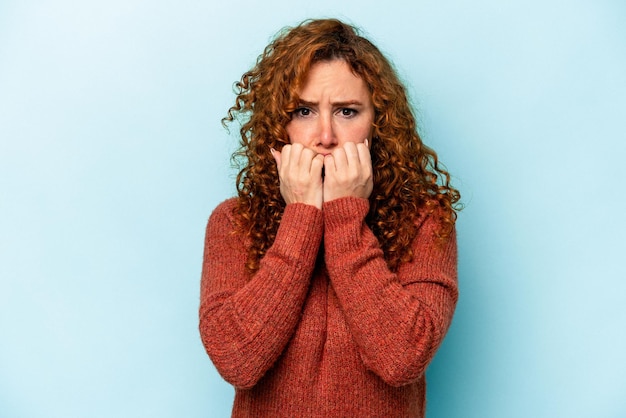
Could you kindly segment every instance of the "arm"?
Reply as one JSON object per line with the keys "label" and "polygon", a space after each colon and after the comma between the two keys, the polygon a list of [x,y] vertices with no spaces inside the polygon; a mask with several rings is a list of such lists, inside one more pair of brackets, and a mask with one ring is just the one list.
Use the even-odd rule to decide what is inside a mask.
{"label": "arm", "polygon": [[401,266],[397,274],[389,270],[375,236],[364,221],[370,203],[365,199],[349,197],[324,203],[324,241],[326,265],[334,288],[364,364],[390,385],[398,386],[410,383],[421,376],[441,343],[450,324],[458,296],[456,261],[456,241],[454,235],[441,247],[435,242],[436,216],[430,216],[423,220],[413,244],[414,260]]}
{"label": "arm", "polygon": [[302,204],[287,205],[275,241],[261,261],[259,270],[251,277],[246,271],[247,246],[241,236],[233,234],[232,215],[232,204],[222,204],[214,212],[209,220],[207,227],[201,285],[200,318],[199,328],[204,347],[221,375],[233,385],[242,388],[250,388],[256,384],[281,354],[292,335],[298,322],[314,266],[322,235],[322,216],[318,208]]}

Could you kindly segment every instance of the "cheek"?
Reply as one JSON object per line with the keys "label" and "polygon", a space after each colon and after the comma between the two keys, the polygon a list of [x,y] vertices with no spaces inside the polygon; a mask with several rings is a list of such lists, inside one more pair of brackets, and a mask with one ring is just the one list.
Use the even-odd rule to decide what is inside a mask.
{"label": "cheek", "polygon": [[303,141],[302,129],[292,122],[291,122],[287,124],[285,128],[291,144],[298,143],[302,143]]}
{"label": "cheek", "polygon": [[374,132],[374,120],[373,115],[365,114],[362,119],[360,119],[358,124],[354,126],[353,137],[358,137],[362,143],[366,138],[371,138]]}
{"label": "cheek", "polygon": [[285,127],[285,130],[288,136],[289,142],[292,143],[293,131],[292,125],[290,121]]}
{"label": "cheek", "polygon": [[359,137],[362,137],[364,141],[365,139],[366,138],[371,138],[374,131],[373,124],[371,123],[365,123],[361,128],[359,132]]}

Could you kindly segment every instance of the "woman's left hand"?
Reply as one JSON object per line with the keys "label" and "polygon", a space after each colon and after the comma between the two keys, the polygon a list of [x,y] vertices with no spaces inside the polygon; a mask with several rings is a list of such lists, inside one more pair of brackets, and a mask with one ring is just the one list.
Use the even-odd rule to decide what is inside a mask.
{"label": "woman's left hand", "polygon": [[354,197],[369,198],[373,188],[373,178],[371,156],[367,143],[360,143],[346,142],[343,146],[336,149],[329,155],[325,156],[324,161],[324,166],[325,174],[323,186],[323,198],[324,202],[330,201],[342,197]]}

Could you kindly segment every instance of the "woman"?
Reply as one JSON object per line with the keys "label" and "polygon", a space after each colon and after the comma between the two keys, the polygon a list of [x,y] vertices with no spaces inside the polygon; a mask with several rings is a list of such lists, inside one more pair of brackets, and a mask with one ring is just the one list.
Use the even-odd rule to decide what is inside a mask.
{"label": "woman", "polygon": [[237,179],[238,196],[219,205],[208,220],[201,287],[200,332],[206,350],[220,374],[235,387],[233,417],[423,417],[425,409],[425,371],[449,327],[458,296],[456,263],[455,206],[460,194],[449,185],[449,174],[438,165],[436,154],[421,142],[405,91],[392,68],[379,50],[350,26],[333,20],[310,20],[277,36],[237,85],[238,96],[225,121],[241,118],[241,150],[234,156],[244,163]]}

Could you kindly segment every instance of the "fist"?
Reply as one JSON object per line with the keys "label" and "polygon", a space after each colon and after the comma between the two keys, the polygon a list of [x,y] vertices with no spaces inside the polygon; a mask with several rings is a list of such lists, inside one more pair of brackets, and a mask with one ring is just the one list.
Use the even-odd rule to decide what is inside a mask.
{"label": "fist", "polygon": [[272,150],[272,154],[276,162],[279,175],[280,191],[283,198],[287,204],[294,203],[303,203],[312,205],[321,210],[323,199],[323,194],[322,169],[324,165],[324,159],[323,155],[315,153],[312,149],[306,148],[301,144],[288,144],[283,147],[281,151]]}
{"label": "fist", "polygon": [[373,190],[373,178],[371,156],[367,144],[361,143],[346,142],[343,147],[339,147],[332,151],[330,155],[325,156],[324,163],[325,176],[323,186],[323,201],[327,202],[338,198],[351,196],[355,197],[368,198]]}

